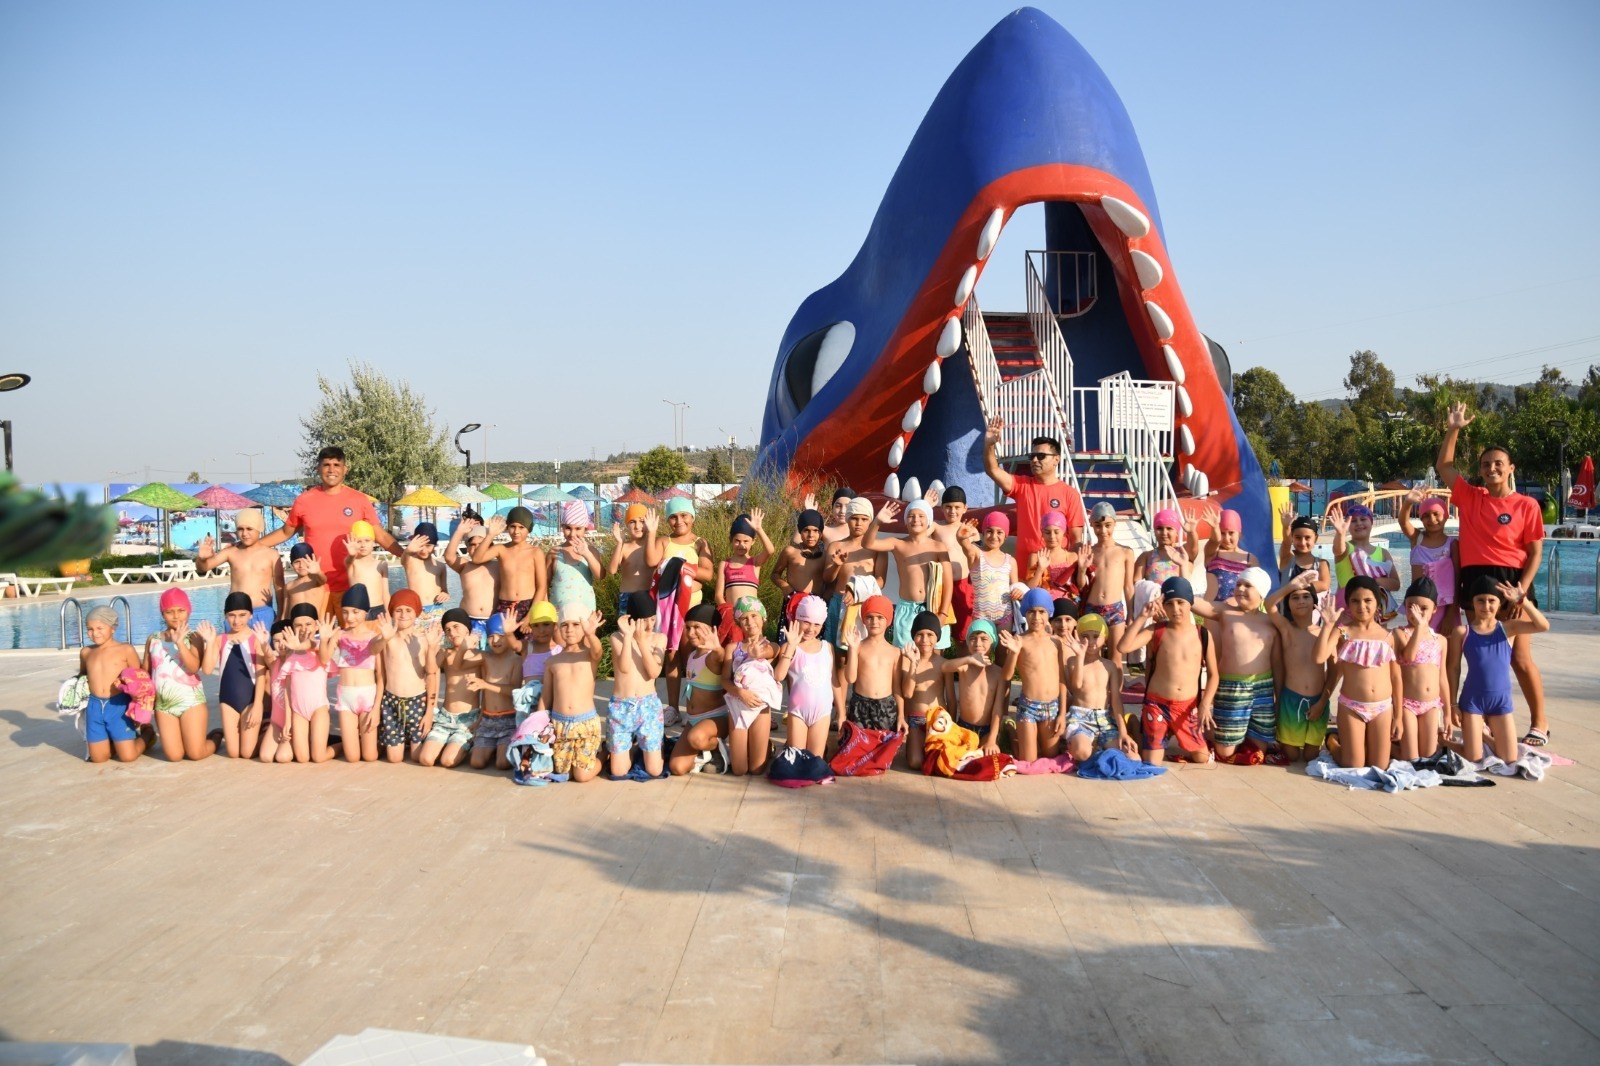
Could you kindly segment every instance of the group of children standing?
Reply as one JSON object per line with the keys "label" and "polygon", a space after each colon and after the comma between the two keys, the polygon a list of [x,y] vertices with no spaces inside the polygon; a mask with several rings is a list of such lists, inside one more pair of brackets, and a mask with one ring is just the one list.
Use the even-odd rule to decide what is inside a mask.
{"label": "group of children standing", "polygon": [[[180,588],[161,594],[162,629],[140,650],[114,640],[116,616],[105,606],[89,612],[80,672],[87,682],[86,732],[92,761],[135,759],[157,741],[168,759],[202,759],[216,752],[270,763],[384,760],[511,771],[521,780],[659,777],[708,770],[753,775],[767,770],[775,715],[789,747],[821,756],[843,725],[904,736],[909,767],[920,768],[930,722],[944,711],[982,753],[1083,761],[1108,748],[1157,764],[1170,755],[1190,763],[1312,760],[1326,744],[1342,766],[1387,766],[1396,744],[1403,759],[1427,757],[1448,741],[1469,759],[1515,756],[1510,693],[1510,639],[1549,625],[1518,588],[1483,580],[1456,596],[1453,540],[1445,535],[1443,502],[1414,493],[1400,519],[1414,546],[1401,620],[1385,625],[1401,575],[1371,535],[1372,513],[1354,505],[1333,511],[1334,565],[1314,555],[1316,524],[1285,512],[1279,588],[1240,543],[1240,515],[1223,510],[1201,554],[1196,520],[1171,509],[1153,517],[1154,547],[1138,556],[1115,541],[1118,514],[1102,503],[1088,516],[1093,543],[1076,543],[1081,525],[1054,511],[1041,518],[1042,547],[1024,561],[1005,553],[1011,522],[1001,510],[969,517],[960,488],[939,498],[880,507],[841,489],[826,517],[807,500],[788,544],[774,546],[759,509],[733,520],[726,558],[714,559],[687,499],[669,500],[664,515],[635,504],[612,529],[614,552],[603,562],[590,547],[588,510],[576,501],[562,513],[562,543],[548,552],[530,538],[534,516],[522,506],[483,524],[462,520],[441,555],[434,525],[419,523],[400,559],[407,585],[393,591],[367,522],[353,523],[338,598],[308,546],[293,549],[276,620],[242,590],[227,596],[221,631],[205,620],[192,627],[190,600]],[[616,630],[603,638],[593,583],[606,573],[619,576]],[[212,731],[200,674],[218,674],[222,727]],[[608,657],[615,684],[604,714],[595,709],[596,677]],[[759,595],[768,561],[782,616],[770,621]],[[461,606],[447,609],[449,570],[461,580]],[[892,560],[897,599],[884,593]],[[903,535],[882,531],[903,517]]]}

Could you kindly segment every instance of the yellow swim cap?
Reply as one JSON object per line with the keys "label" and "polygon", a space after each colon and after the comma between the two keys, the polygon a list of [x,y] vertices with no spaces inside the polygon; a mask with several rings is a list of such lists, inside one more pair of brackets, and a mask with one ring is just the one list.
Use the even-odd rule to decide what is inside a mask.
{"label": "yellow swim cap", "polygon": [[359,540],[375,540],[375,528],[368,522],[364,520],[358,520],[351,525],[349,534],[351,538]]}
{"label": "yellow swim cap", "polygon": [[1102,615],[1091,613],[1082,616],[1077,620],[1076,630],[1081,633],[1088,632],[1095,632],[1103,635],[1108,632],[1108,626]]}
{"label": "yellow swim cap", "polygon": [[532,607],[527,619],[529,624],[554,623],[558,621],[555,605],[549,601],[538,601]]}

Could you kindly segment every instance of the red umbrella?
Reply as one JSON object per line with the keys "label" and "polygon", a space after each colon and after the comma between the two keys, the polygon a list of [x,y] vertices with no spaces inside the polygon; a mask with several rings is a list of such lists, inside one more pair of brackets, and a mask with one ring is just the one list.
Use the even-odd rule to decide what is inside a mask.
{"label": "red umbrella", "polygon": [[258,507],[255,502],[220,485],[213,485],[195,494],[195,498],[202,501],[206,507],[214,510],[217,541],[221,541],[220,522],[220,514],[222,510],[235,511]]}
{"label": "red umbrella", "polygon": [[1595,476],[1594,461],[1592,457],[1586,456],[1581,466],[1577,479],[1573,484],[1568,503],[1574,507],[1587,511],[1595,507]]}

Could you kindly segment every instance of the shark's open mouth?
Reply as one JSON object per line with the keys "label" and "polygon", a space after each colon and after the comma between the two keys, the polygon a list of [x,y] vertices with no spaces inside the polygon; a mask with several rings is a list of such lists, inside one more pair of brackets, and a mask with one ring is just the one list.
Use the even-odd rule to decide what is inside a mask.
{"label": "shark's open mouth", "polygon": [[[912,477],[949,484],[981,480],[982,413],[963,345],[962,317],[1003,229],[1020,206],[1044,203],[1048,248],[1079,251],[1099,278],[1099,308],[1076,319],[1077,308],[1056,306],[1079,380],[1088,383],[1124,370],[1137,379],[1172,383],[1174,480],[1199,497],[1209,494],[1270,524],[1264,481],[1236,420],[1214,363],[1212,347],[1193,320],[1166,249],[1152,186],[1128,116],[1099,68],[1067,32],[1040,12],[1025,8],[1005,18],[968,54],[937,95],[888,188],[862,248],[842,277],[802,302],[780,345],[765,414],[760,465],[800,483],[834,478],[862,490],[895,490]],[[1249,545],[1260,556],[1268,545]]]}

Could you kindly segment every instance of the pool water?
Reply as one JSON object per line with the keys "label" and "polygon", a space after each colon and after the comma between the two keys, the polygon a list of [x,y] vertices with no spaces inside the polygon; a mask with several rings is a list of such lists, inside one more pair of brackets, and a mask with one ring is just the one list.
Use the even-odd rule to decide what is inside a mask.
{"label": "pool water", "polygon": [[[1582,541],[1570,539],[1546,539],[1540,568],[1533,586],[1533,594],[1542,609],[1597,614],[1596,601],[1596,567],[1600,552],[1600,541]],[[1374,538],[1383,542],[1397,561],[1401,578],[1401,593],[1409,582],[1410,544],[1403,535],[1393,534]],[[1559,556],[1559,588],[1552,589],[1548,583],[1551,561]],[[1318,544],[1316,554],[1331,560],[1331,546]]]}
{"label": "pool water", "polygon": [[[28,603],[0,608],[0,649],[55,649],[61,646],[61,600],[41,603]],[[114,596],[120,595],[127,599],[133,632],[128,634],[121,604],[113,605],[118,615],[116,638],[129,643],[140,644],[150,635],[165,628],[159,609],[160,588],[148,587],[143,591],[119,587],[94,589],[94,596],[77,596],[85,614],[95,606],[110,604]],[[226,582],[196,587],[184,587],[192,603],[191,625],[208,619],[220,629],[225,628],[221,609],[229,589]],[[78,640],[77,613],[69,607],[67,615],[67,643],[76,647]],[[403,572],[397,565],[390,569],[390,588],[397,589],[404,586]],[[451,607],[459,604],[459,582],[452,582]]]}

